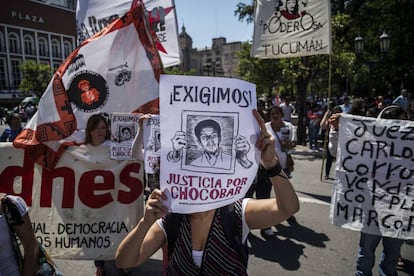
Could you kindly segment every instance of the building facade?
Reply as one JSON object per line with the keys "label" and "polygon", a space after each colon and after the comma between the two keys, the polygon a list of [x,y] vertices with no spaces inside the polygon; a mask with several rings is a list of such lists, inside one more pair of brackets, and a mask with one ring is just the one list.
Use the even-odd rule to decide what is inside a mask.
{"label": "building facade", "polygon": [[76,0],[14,0],[5,2],[0,11],[0,105],[10,107],[14,106],[20,102],[25,96],[18,88],[19,84],[22,79],[22,74],[19,68],[20,63],[27,60],[32,60],[38,63],[43,63],[48,64],[54,71],[76,47],[76,35],[75,20]]}
{"label": "building facade", "polygon": [[179,35],[179,41],[182,52],[182,61],[180,68],[182,72],[188,72],[192,69],[194,70],[196,75],[207,76],[219,76],[224,77],[239,78],[240,76],[237,69],[239,64],[239,60],[237,54],[241,49],[242,42],[233,42],[227,43],[226,38],[222,37],[212,39],[212,44],[211,48],[197,49],[192,47],[192,40],[190,35],[186,33],[184,25]]}

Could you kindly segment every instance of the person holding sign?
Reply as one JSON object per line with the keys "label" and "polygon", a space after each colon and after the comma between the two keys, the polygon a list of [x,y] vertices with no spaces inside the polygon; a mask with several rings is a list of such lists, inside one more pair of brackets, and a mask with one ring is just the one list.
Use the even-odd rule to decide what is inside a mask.
{"label": "person holding sign", "polygon": [[[170,275],[247,275],[247,269],[240,252],[232,247],[233,242],[226,238],[221,220],[221,208],[186,215],[182,215],[181,221],[174,248],[169,254],[167,272]],[[263,119],[255,109],[254,115],[260,127],[260,131],[255,145],[261,152],[261,163],[272,183],[277,198],[256,200],[246,198],[231,204],[234,208],[235,221],[241,232],[239,243],[244,243],[250,229],[262,229],[280,223],[299,210],[299,201],[291,183],[282,168],[275,150],[275,138],[267,132]],[[120,244],[116,253],[116,265],[121,268],[129,268],[144,263],[153,254],[166,243],[168,238],[167,223],[168,209],[163,203],[167,198],[165,193],[157,189],[151,193],[147,201],[144,216],[135,228],[131,230],[127,236]]]}
{"label": "person holding sign", "polygon": [[[372,234],[361,231],[358,251],[356,263],[356,275],[359,276],[372,275],[372,269],[375,264],[375,251],[381,239],[383,244],[383,250],[379,267],[379,275],[383,276],[388,275],[397,275],[397,265],[400,255],[400,249],[404,241],[404,240],[396,238]],[[339,119],[342,114],[335,114],[330,117],[329,122],[332,126],[332,130],[329,135],[329,150],[334,156],[339,155],[338,139]],[[407,120],[407,113],[399,106],[392,105],[383,109],[378,116],[378,118],[386,119]],[[380,200],[389,200],[383,197],[379,198],[379,194],[375,196]]]}

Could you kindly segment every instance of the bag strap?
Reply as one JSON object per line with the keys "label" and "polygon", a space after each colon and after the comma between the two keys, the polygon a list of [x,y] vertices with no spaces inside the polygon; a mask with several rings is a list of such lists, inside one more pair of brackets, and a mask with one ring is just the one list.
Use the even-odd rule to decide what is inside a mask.
{"label": "bag strap", "polygon": [[247,243],[242,243],[242,220],[237,220],[236,216],[235,207],[236,202],[231,204],[227,205],[220,208],[220,212],[222,219],[222,224],[224,232],[226,238],[230,243],[232,248],[236,250],[241,258],[245,266],[247,267],[248,259],[248,250]]}
{"label": "bag strap", "polygon": [[177,239],[179,232],[179,230],[183,216],[182,214],[172,213],[167,213],[165,220],[166,221],[165,226],[165,230],[167,234],[168,255],[169,258],[172,254],[174,250],[175,246],[175,242]]}

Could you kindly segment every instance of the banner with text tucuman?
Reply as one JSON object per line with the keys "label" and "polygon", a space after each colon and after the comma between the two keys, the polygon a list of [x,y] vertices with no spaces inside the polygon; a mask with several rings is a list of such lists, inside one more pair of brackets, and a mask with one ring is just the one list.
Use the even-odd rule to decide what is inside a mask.
{"label": "banner with text tucuman", "polygon": [[316,1],[300,0],[260,0],[256,1],[254,31],[252,50],[252,56],[264,59],[273,59],[316,55],[323,54],[331,54],[332,49],[331,34],[331,10],[330,0],[320,0]]}
{"label": "banner with text tucuman", "polygon": [[21,196],[27,202],[32,223],[35,234],[40,243],[45,247],[52,257],[64,259],[105,260],[112,260],[117,247],[121,241],[136,224],[143,215],[144,210],[143,193],[144,186],[143,175],[143,164],[140,162],[113,160],[109,158],[109,146],[96,147],[89,145],[71,146],[66,149],[55,168],[48,170],[35,163],[25,154],[24,150],[13,147],[11,143],[0,143],[0,192]]}
{"label": "banner with text tucuman", "polygon": [[414,136],[414,122],[410,121],[377,119],[343,114],[340,118],[338,152],[336,168],[336,182],[331,203],[330,217],[333,224],[346,228],[372,234],[403,239],[414,239],[414,150],[413,146]]}
{"label": "banner with text tucuman", "polygon": [[173,213],[189,213],[205,211],[221,207],[243,198],[250,186],[257,172],[259,157],[259,153],[255,146],[256,137],[258,133],[258,125],[253,116],[252,111],[256,106],[256,89],[254,84],[237,79],[212,77],[172,76],[161,75],[160,82],[160,116],[161,150],[160,179],[161,189],[167,193],[168,200],[166,204]]}

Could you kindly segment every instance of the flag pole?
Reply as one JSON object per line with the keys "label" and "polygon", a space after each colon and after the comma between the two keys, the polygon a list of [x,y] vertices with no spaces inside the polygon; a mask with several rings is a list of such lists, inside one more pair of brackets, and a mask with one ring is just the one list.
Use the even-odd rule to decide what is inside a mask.
{"label": "flag pole", "polygon": [[[323,157],[320,175],[320,181],[322,181],[323,169],[324,171],[326,156],[327,158],[327,145],[329,136],[329,127],[328,125],[328,129],[325,133],[324,141],[323,146]],[[331,60],[332,62],[331,54],[329,54],[328,76],[328,98],[327,102],[328,108],[326,112],[329,112],[329,104],[331,97],[331,79],[332,75],[331,71],[332,67]]]}

